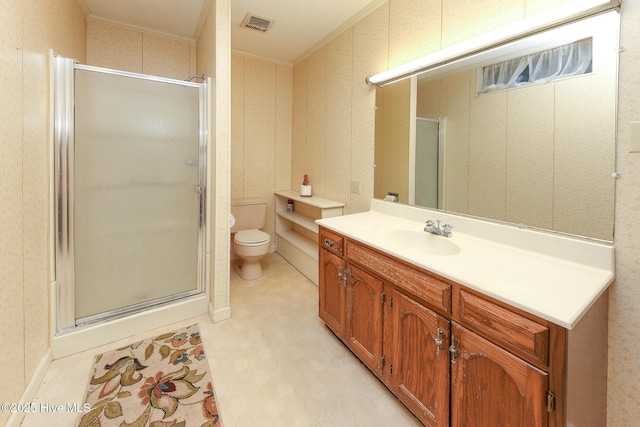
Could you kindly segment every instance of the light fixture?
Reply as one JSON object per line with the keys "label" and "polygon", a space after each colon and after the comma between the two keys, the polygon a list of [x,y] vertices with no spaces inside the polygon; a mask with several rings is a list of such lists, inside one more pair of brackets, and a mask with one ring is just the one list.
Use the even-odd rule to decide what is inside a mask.
{"label": "light fixture", "polygon": [[548,29],[553,27],[580,19],[609,10],[620,7],[620,0],[575,0],[564,5],[487,33],[404,64],[366,78],[366,84],[381,86],[404,79],[424,71],[438,68],[451,61],[465,57],[484,50],[503,45],[510,42]]}

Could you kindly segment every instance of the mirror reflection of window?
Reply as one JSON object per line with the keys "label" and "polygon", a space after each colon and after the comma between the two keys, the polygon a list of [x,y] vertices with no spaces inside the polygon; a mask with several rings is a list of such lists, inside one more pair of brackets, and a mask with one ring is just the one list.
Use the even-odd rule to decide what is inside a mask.
{"label": "mirror reflection of window", "polygon": [[591,73],[593,69],[593,43],[592,38],[582,40],[534,53],[478,68],[478,94],[491,92],[519,87],[523,85],[545,83],[564,78],[578,76]]}

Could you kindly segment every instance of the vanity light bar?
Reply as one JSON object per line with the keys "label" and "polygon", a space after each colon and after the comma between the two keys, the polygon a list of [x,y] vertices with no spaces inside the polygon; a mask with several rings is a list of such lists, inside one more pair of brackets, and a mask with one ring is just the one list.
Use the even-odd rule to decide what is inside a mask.
{"label": "vanity light bar", "polygon": [[620,7],[620,0],[574,0],[574,1],[548,11],[484,34],[391,69],[365,78],[366,83],[372,85],[383,86],[412,76],[425,71],[436,69],[450,62],[487,49],[498,47],[521,38],[567,23],[599,13]]}

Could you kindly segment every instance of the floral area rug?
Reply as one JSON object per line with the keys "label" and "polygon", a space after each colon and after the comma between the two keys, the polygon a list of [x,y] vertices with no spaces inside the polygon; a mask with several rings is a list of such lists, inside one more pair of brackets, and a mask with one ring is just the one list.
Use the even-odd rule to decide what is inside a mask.
{"label": "floral area rug", "polygon": [[199,331],[198,324],[137,342],[122,348],[95,356],[92,372],[85,398],[85,404],[91,408],[79,417],[77,427],[104,427],[111,426],[134,427],[222,427],[212,382]]}

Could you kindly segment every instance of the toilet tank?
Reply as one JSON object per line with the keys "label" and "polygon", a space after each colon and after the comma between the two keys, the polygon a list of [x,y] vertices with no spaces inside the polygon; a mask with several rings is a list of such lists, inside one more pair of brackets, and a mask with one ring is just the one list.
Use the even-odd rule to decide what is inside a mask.
{"label": "toilet tank", "polygon": [[231,230],[232,233],[243,230],[256,229],[260,229],[264,227],[265,223],[267,203],[267,199],[257,198],[249,198],[245,199],[232,199],[231,204],[231,213],[235,219],[235,223]]}

